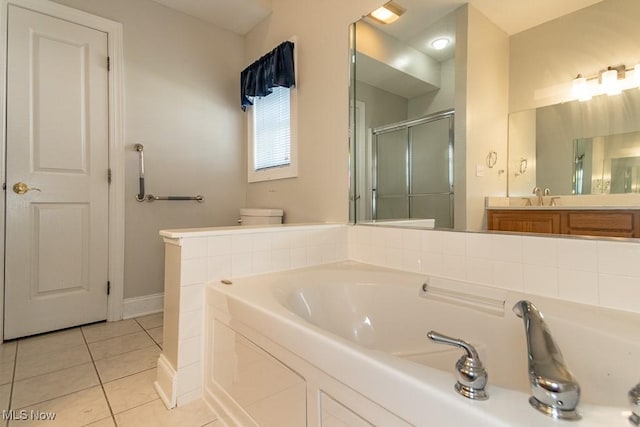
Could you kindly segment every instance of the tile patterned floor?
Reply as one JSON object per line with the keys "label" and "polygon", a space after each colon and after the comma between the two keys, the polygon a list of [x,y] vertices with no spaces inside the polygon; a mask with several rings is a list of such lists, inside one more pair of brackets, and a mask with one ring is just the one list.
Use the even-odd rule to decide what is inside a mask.
{"label": "tile patterned floor", "polygon": [[[53,426],[130,427],[156,426],[167,427],[222,427],[223,425],[201,400],[169,412],[159,398],[153,386],[156,374],[156,365],[162,344],[162,313],[116,322],[94,324],[0,344],[0,425],[6,427]],[[51,412],[55,413],[55,420],[42,420]]]}

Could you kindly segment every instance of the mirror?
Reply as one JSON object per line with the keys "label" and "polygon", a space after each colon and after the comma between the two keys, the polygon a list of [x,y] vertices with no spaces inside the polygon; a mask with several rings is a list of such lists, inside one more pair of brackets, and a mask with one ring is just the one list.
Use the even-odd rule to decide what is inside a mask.
{"label": "mirror", "polygon": [[510,132],[509,151],[509,196],[530,196],[534,187],[549,188],[552,194],[565,195],[596,195],[640,192],[637,181],[640,150],[640,90],[632,89],[615,96],[597,96],[586,102],[574,101],[513,113],[509,117]]}
{"label": "mirror", "polygon": [[[508,196],[530,196],[534,187],[549,188],[552,195],[603,195],[638,192],[638,158],[640,154],[640,121],[640,90],[636,89],[640,81],[640,71],[636,74],[634,67],[640,60],[640,25],[640,5],[634,0],[606,0],[559,18],[547,24],[512,37],[511,56],[522,60],[525,51],[533,52],[530,61],[523,60],[511,67],[511,83],[527,84],[527,91],[536,93],[525,102],[522,89],[515,89],[511,95],[511,105],[517,109],[528,104],[534,107],[510,113],[509,121]],[[602,93],[602,74],[609,67],[620,69],[616,82],[629,88],[611,97]],[[574,100],[578,94],[573,91],[573,81],[578,73],[585,77],[588,91],[594,96],[585,101]],[[532,75],[532,71],[526,70],[534,63],[553,64],[535,72],[554,75],[555,84]],[[556,48],[540,54],[541,46],[548,45],[553,39],[559,43]],[[600,198],[598,204],[607,203],[605,199]]]}
{"label": "mirror", "polygon": [[356,222],[404,220],[417,220],[412,224],[434,224],[439,228],[454,228],[454,131],[455,17],[452,12],[435,21],[422,0],[403,0],[401,5],[407,12],[391,25],[383,24],[370,17],[366,17],[352,25],[350,33],[352,38],[351,121],[351,220]]}
{"label": "mirror", "polygon": [[[450,204],[450,211],[466,212],[466,224],[455,228],[475,230],[487,228],[480,216],[487,213],[480,204],[487,197],[530,196],[534,187],[550,188],[552,195],[592,194],[600,188],[600,202],[614,191],[638,191],[638,154],[625,141],[618,152],[605,157],[604,148],[610,140],[633,139],[632,134],[640,130],[632,126],[639,116],[638,90],[628,90],[617,96],[600,95],[587,102],[574,101],[572,83],[579,72],[592,84],[597,83],[601,71],[624,64],[630,70],[640,61],[640,2],[633,0],[576,1],[572,10],[553,10],[552,2],[536,4],[536,13],[529,13],[519,4],[470,0],[470,6],[477,7],[474,13],[502,26],[508,39],[508,99],[504,105],[505,115],[495,118],[495,126],[502,126],[508,115],[508,154],[503,147],[507,147],[507,136],[477,138],[471,143],[463,138],[451,138],[455,162],[451,190],[458,205]],[[376,177],[386,171],[374,169],[388,163],[395,165],[388,175],[394,175],[404,185],[395,187],[393,194],[402,208],[385,209],[384,219],[412,217],[411,160],[413,153],[405,135],[400,139],[407,148],[395,153],[394,161],[376,163],[375,129],[388,128],[456,107],[460,118],[469,126],[469,114],[464,103],[455,104],[456,90],[456,67],[460,73],[467,64],[467,58],[455,58],[455,48],[444,58],[423,51],[414,41],[424,32],[435,37],[435,32],[447,28],[455,46],[457,1],[443,0],[438,7],[419,0],[396,0],[408,10],[396,23],[385,27],[366,17],[352,25],[352,69],[350,122],[351,200],[350,218],[354,223],[375,220]],[[407,57],[390,54],[395,50],[388,47],[402,45],[417,50],[439,63],[441,82],[407,73]],[[527,26],[516,27],[526,14],[534,15],[542,11],[546,18]],[[436,219],[436,227],[452,225],[436,217],[443,208],[419,213]],[[492,171],[488,166],[492,148],[496,148],[498,166]],[[491,79],[484,75],[472,83],[505,80],[501,75]],[[470,27],[456,29],[461,36],[468,33]],[[379,34],[372,43],[365,33]],[[375,48],[386,53],[381,57],[375,55]],[[491,183],[491,187],[475,184],[481,181]],[[592,157],[589,165],[586,152],[589,148]],[[392,29],[404,20],[402,29]],[[394,38],[391,43],[383,43],[384,38]],[[479,150],[476,142],[488,144]],[[484,129],[491,130],[491,123],[486,122]],[[583,153],[582,165],[575,163]],[[521,14],[516,18],[509,7]],[[449,159],[440,157],[440,163],[447,163]],[[396,81],[397,75],[410,75]],[[627,78],[635,73],[627,70]],[[546,115],[551,122],[542,120]]]}

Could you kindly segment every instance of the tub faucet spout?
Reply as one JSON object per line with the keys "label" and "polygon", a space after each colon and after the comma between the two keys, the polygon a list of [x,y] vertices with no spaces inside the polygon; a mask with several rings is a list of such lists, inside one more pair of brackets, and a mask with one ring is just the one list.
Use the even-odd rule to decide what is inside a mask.
{"label": "tub faucet spout", "polygon": [[528,301],[522,300],[515,304],[513,308],[514,313],[524,321],[527,344],[529,380],[532,394],[528,402],[536,409],[554,418],[574,420],[581,418],[576,409],[580,396],[580,388],[575,378],[565,364],[560,350],[553,339],[541,313],[534,304]]}

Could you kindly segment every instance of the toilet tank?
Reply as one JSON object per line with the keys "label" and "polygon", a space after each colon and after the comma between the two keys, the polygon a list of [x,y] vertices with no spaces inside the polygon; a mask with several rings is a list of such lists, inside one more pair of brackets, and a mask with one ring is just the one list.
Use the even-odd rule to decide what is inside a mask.
{"label": "toilet tank", "polygon": [[240,210],[240,221],[241,225],[249,225],[272,224],[281,224],[283,216],[283,209],[266,209],[244,208]]}

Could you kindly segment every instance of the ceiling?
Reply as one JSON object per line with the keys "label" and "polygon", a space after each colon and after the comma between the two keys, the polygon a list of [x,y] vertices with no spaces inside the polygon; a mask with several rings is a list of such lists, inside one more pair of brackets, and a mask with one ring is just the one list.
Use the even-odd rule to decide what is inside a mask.
{"label": "ceiling", "polygon": [[201,19],[220,27],[240,35],[244,35],[248,32],[271,13],[271,0],[152,0],[170,8]]}
{"label": "ceiling", "polygon": [[[602,0],[467,0],[508,34],[512,35],[550,20],[596,3]],[[153,0],[171,8],[202,19],[220,27],[241,35],[245,34],[271,13],[271,0]],[[402,18],[393,25],[394,29],[389,33],[402,40],[410,39],[418,21],[424,29],[466,2],[461,0],[394,0],[410,11],[413,17]],[[379,0],[382,5],[387,0]],[[313,0],[297,0],[301,1],[315,1]]]}

